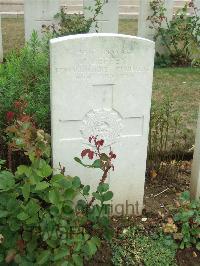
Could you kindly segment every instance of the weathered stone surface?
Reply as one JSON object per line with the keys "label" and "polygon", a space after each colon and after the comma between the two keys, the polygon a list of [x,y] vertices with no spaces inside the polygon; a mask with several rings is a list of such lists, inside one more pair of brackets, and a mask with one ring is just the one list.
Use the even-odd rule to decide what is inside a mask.
{"label": "weathered stone surface", "polygon": [[[96,27],[96,23],[93,23],[91,28],[90,31],[92,33],[96,32],[103,33],[118,33],[118,29],[119,11],[119,4],[118,0],[106,0],[104,6],[103,4],[102,12],[97,16],[96,20],[98,27]],[[95,2],[94,0],[84,0],[84,14],[86,18],[93,18],[94,14]],[[87,8],[91,8],[93,10],[91,10]]]}
{"label": "weathered stone surface", "polygon": [[60,1],[58,0],[25,0],[24,3],[24,13],[25,33],[25,39],[28,40],[30,39],[31,35],[34,30],[37,31],[38,35],[41,36],[42,32],[42,26],[45,25],[51,25],[55,21],[54,16],[59,12],[60,8]]}
{"label": "weathered stone surface", "polygon": [[51,40],[51,104],[52,126],[53,158],[54,169],[58,168],[60,163],[66,167],[67,174],[80,176],[84,184],[90,184],[94,191],[102,174],[101,170],[86,169],[74,162],[73,158],[81,153],[84,147],[89,145],[88,139],[89,135],[97,135],[105,140],[105,150],[109,151],[110,145],[117,156],[115,163],[115,171],[110,173],[109,181],[111,190],[114,192],[113,207],[114,214],[138,214],[142,212],[146,162],[151,96],[154,58],[154,42],[133,36],[113,34],[85,34],[83,35],[70,36]]}
{"label": "weathered stone surface", "polygon": [[200,110],[199,112],[199,118],[198,118],[196,134],[195,147],[193,158],[192,170],[191,185],[191,194],[192,198],[194,198],[198,199],[200,196]]}
{"label": "weathered stone surface", "polygon": [[[146,38],[150,40],[154,40],[155,32],[155,30],[149,27],[151,24],[149,20],[147,20],[148,17],[152,15],[152,11],[150,7],[150,4],[151,0],[141,0],[139,13],[138,26],[138,36],[141,37]],[[169,22],[172,18],[173,14],[173,0],[164,0],[166,11],[165,15]],[[160,52],[161,53],[165,53],[165,51],[162,47],[159,40],[157,40],[156,45],[156,51]],[[165,27],[164,23],[163,26]]]}

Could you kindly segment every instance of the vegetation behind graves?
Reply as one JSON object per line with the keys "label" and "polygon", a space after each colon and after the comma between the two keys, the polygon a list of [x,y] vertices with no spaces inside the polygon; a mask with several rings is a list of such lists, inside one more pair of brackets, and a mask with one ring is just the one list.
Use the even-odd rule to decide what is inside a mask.
{"label": "vegetation behind graves", "polygon": [[10,110],[10,111],[14,111],[13,103],[22,96],[29,104],[27,107],[27,112],[33,115],[38,125],[43,128],[50,130],[50,115],[49,110],[50,106],[49,87],[50,89],[49,70],[49,55],[48,40],[44,39],[41,42],[38,38],[36,33],[34,32],[31,39],[29,43],[26,44],[25,47],[20,50],[19,53],[14,51],[6,58],[6,63],[1,65],[0,66],[0,129],[3,130],[5,126],[6,112]]}
{"label": "vegetation behind graves", "polygon": [[[184,7],[178,10],[170,22],[165,15],[166,11],[163,0],[151,0],[150,5],[153,14],[147,18],[150,22],[150,27],[155,30],[155,40],[161,43],[165,50],[164,53],[157,53],[157,64],[161,66],[173,65],[174,66],[184,66],[199,65],[200,42],[199,38],[200,34],[200,18],[197,13],[197,8],[192,1],[186,3]],[[193,14],[189,15],[189,8],[192,9]]]}
{"label": "vegetation behind graves", "polygon": [[113,239],[112,246],[112,251],[113,255],[112,259],[113,265],[117,266],[128,265],[144,265],[153,266],[168,265],[175,266],[176,264],[175,256],[177,247],[173,240],[167,240],[162,234],[156,233],[150,235],[146,235],[142,228],[133,227],[129,227],[124,229],[118,237]]}
{"label": "vegetation behind graves", "polygon": [[171,210],[171,212],[172,216],[168,218],[168,219],[167,223],[163,225],[163,229],[164,233],[168,235],[172,235],[175,240],[179,243],[179,247],[182,249],[190,247],[194,245],[199,251],[200,249],[200,200],[192,200],[190,199],[190,195],[188,191],[186,191],[181,194],[179,201],[175,201],[175,205]]}
{"label": "vegetation behind graves", "polygon": [[[114,170],[113,161],[117,156],[110,150],[109,155],[102,152],[104,141],[93,136],[89,137],[89,142],[94,145],[93,148],[83,150],[81,154],[82,159],[74,158],[78,163],[87,168],[100,169],[103,173],[95,192],[90,192],[90,186],[81,184],[79,177],[73,177],[65,174],[65,170],[61,165],[57,174],[53,174],[53,170],[50,165],[51,157],[50,150],[49,135],[35,125],[33,118],[24,111],[28,104],[20,99],[14,103],[16,111],[7,113],[7,119],[8,125],[6,129],[7,139],[7,143],[9,151],[8,163],[10,170],[6,169],[4,161],[0,160],[0,265],[10,264],[25,265],[83,265],[83,261],[88,260],[94,255],[101,244],[102,238],[110,239],[112,235],[112,229],[110,225],[108,201],[112,200],[113,194],[109,189],[109,185],[106,182],[109,171]],[[17,165],[17,170],[13,172],[12,157],[13,153],[23,153],[26,159],[26,164],[21,165]],[[87,156],[92,162],[91,164],[84,164],[83,158]]]}
{"label": "vegetation behind graves", "polygon": [[154,101],[152,105],[150,123],[149,136],[148,153],[147,166],[148,176],[153,177],[151,176],[158,175],[164,177],[171,177],[176,178],[179,172],[182,162],[186,156],[191,157],[193,152],[191,148],[191,143],[193,143],[193,139],[194,135],[192,130],[187,128],[184,129],[182,126],[183,122],[183,118],[178,109],[174,105],[168,94],[161,102]]}
{"label": "vegetation behind graves", "polygon": [[55,15],[55,19],[56,18],[58,22],[57,24],[53,24],[49,26],[43,26],[43,31],[54,37],[58,37],[77,34],[86,33],[88,33],[93,23],[95,28],[96,32],[98,32],[98,27],[97,16],[102,13],[102,9],[106,1],[102,0],[96,0],[94,4],[94,8],[90,7],[87,8],[90,13],[91,11],[91,16],[90,18],[86,18],[83,14],[67,14],[66,9],[67,8],[61,8],[61,11]]}

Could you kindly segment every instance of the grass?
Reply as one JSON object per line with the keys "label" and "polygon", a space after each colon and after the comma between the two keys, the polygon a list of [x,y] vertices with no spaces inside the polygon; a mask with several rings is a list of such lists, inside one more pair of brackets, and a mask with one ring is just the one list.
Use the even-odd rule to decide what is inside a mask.
{"label": "grass", "polygon": [[176,246],[172,240],[167,246],[166,240],[163,236],[155,235],[145,235],[145,232],[138,230],[132,226],[128,228],[124,229],[122,233],[115,238],[114,238],[112,246],[112,255],[113,255],[112,259],[113,265],[117,266],[128,265],[136,265],[157,266],[166,265],[177,266],[175,258],[176,252]]}
{"label": "grass", "polygon": [[175,110],[179,111],[183,118],[183,122],[182,127],[191,129],[195,131],[199,105],[200,93],[200,68],[163,68],[159,69],[157,68],[154,72],[153,95],[153,100],[157,101],[161,101],[164,96],[169,96],[173,103]]}
{"label": "grass", "polygon": [[[17,49],[21,48],[24,44],[24,22],[23,18],[16,18],[18,19],[12,18],[5,18],[3,19],[2,20],[2,26],[3,40],[4,56],[8,53],[13,49]],[[127,20],[120,20],[119,27],[119,32],[122,33],[132,35],[137,35],[137,20],[133,20],[129,19]]]}
{"label": "grass", "polygon": [[121,33],[131,35],[136,35],[137,37],[137,31],[138,27],[137,22],[138,24],[137,20],[125,19],[121,20],[119,22],[119,33]]}
{"label": "grass", "polygon": [[25,39],[24,38],[24,20],[21,18],[13,19],[15,18],[9,19],[11,18],[5,18],[7,19],[2,19],[2,26],[3,44],[4,56],[9,53],[12,49],[17,49],[21,48],[24,44]]}
{"label": "grass", "polygon": [[[195,132],[198,109],[200,94],[200,68],[165,68],[163,69],[155,69],[154,73],[153,94],[153,100],[157,101],[161,101],[164,96],[169,95],[173,102],[176,109],[181,112],[184,119],[183,128],[191,128]],[[24,45],[24,26],[22,17],[17,19],[3,19],[2,24],[3,38],[4,54],[6,55],[12,49],[18,49]],[[132,20],[120,20],[119,27],[119,31],[120,33],[136,35],[137,31],[137,20]]]}

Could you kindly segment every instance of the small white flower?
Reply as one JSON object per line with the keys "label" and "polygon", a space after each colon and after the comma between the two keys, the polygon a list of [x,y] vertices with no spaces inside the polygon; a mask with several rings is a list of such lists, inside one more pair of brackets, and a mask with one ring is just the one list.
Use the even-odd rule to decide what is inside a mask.
{"label": "small white flower", "polygon": [[125,234],[129,231],[126,229],[125,229],[123,230],[123,234]]}
{"label": "small white flower", "polygon": [[145,217],[141,219],[142,222],[146,222],[147,221],[147,217],[146,219]]}

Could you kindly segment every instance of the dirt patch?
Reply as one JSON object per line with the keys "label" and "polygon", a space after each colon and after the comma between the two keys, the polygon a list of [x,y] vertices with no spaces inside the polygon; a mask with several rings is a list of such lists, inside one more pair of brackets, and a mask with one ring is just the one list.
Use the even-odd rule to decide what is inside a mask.
{"label": "dirt patch", "polygon": [[189,249],[179,250],[178,250],[176,258],[177,260],[177,264],[180,266],[199,266],[200,264],[200,252],[196,250],[193,248],[187,248]]}
{"label": "dirt patch", "polygon": [[113,265],[111,261],[112,257],[112,252],[110,247],[108,243],[104,242],[103,242],[101,247],[96,254],[94,259],[93,260],[89,262],[85,262],[85,265],[90,266],[111,266]]}
{"label": "dirt patch", "polygon": [[[116,238],[122,232],[124,228],[137,225],[142,226],[145,235],[150,235],[154,233],[158,228],[162,226],[163,222],[163,216],[167,216],[169,212],[169,209],[177,199],[182,192],[189,189],[190,181],[190,169],[186,169],[186,171],[181,171],[177,178],[170,178],[172,179],[165,178],[158,178],[154,180],[147,180],[145,188],[145,208],[142,216],[136,217],[112,217],[112,222],[114,229]],[[198,251],[194,248],[189,248],[182,250],[178,250],[176,255],[177,265],[180,266],[200,266],[200,251]],[[108,266],[113,265],[111,261],[112,257],[112,251],[109,245],[105,242],[97,253],[93,260],[89,263],[84,264],[86,265],[93,266],[95,265],[102,266]],[[145,220],[141,219],[145,217]]]}
{"label": "dirt patch", "polygon": [[182,192],[188,190],[189,190],[190,182],[190,171],[186,170],[188,171],[182,171],[184,172],[178,174],[177,178],[158,178],[152,181],[153,180],[148,180],[146,181],[145,190],[144,203],[146,213],[151,212],[155,213],[162,212],[168,212],[168,209]]}

